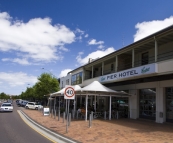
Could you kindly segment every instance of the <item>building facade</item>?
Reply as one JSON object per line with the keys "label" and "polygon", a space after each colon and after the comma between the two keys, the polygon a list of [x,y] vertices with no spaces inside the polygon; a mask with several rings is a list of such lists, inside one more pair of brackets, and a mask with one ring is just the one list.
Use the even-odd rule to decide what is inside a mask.
{"label": "building facade", "polygon": [[[130,118],[134,119],[141,118],[150,120],[154,120],[158,123],[169,122],[173,122],[173,26],[169,27],[151,35],[134,43],[101,58],[96,57],[96,60],[89,60],[88,64],[82,66],[68,73],[67,77],[60,79],[60,84],[61,88],[66,85],[61,83],[67,83],[67,80],[69,80],[69,85],[74,85],[78,84],[82,87],[87,85],[96,80],[100,82],[104,85],[114,90],[121,91],[125,91],[132,95],[126,99],[128,104],[128,109],[130,113]],[[107,101],[103,101],[107,103]]]}

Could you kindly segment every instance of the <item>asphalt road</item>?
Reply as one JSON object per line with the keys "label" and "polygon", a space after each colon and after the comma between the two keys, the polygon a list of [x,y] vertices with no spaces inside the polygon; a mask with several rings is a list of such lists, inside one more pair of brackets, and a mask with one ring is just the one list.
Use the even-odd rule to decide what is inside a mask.
{"label": "asphalt road", "polygon": [[51,143],[51,141],[41,135],[27,125],[20,117],[17,111],[18,110],[22,109],[24,107],[17,107],[15,102],[15,100],[13,104],[14,108],[13,112],[5,113],[7,112],[0,112],[0,143]]}

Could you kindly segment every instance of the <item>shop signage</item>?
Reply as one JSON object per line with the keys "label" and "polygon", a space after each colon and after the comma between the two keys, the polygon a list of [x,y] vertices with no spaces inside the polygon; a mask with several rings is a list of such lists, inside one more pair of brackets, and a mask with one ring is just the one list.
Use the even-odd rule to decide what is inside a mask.
{"label": "shop signage", "polygon": [[155,63],[151,64],[150,64],[134,68],[133,68],[126,70],[118,72],[111,74],[110,74],[103,76],[100,77],[100,82],[104,82],[116,80],[121,79],[129,78],[131,77],[144,75],[149,74],[157,73],[157,64]]}

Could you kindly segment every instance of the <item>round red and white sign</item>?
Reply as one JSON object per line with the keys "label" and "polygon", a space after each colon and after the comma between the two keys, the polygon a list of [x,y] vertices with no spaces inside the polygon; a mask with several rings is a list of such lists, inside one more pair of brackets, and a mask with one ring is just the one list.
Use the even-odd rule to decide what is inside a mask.
{"label": "round red and white sign", "polygon": [[65,88],[64,97],[66,99],[74,99],[75,93],[75,91],[73,87],[69,86],[70,87]]}

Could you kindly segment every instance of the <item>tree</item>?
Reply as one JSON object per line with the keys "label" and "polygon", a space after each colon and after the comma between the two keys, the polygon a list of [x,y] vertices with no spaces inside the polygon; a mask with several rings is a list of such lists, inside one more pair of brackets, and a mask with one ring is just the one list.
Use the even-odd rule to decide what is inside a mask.
{"label": "tree", "polygon": [[10,96],[6,94],[3,92],[1,93],[0,94],[0,99],[10,99]]}
{"label": "tree", "polygon": [[35,85],[34,87],[36,96],[38,99],[41,99],[45,96],[43,95],[47,95],[53,93],[57,91],[59,91],[59,84],[58,79],[57,79],[50,74],[48,73],[44,73],[42,74],[38,77],[38,81]]}

